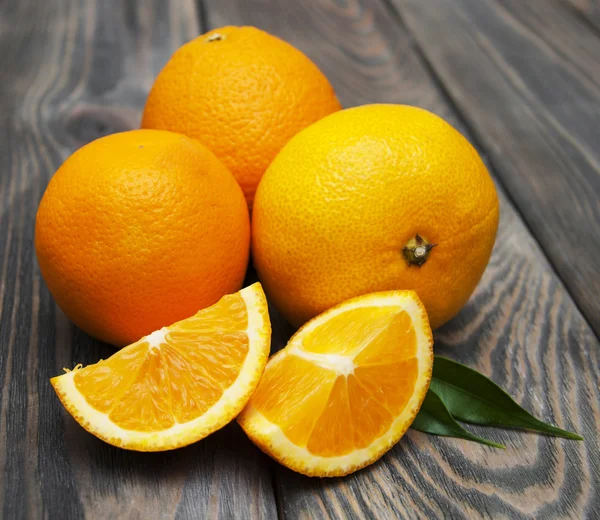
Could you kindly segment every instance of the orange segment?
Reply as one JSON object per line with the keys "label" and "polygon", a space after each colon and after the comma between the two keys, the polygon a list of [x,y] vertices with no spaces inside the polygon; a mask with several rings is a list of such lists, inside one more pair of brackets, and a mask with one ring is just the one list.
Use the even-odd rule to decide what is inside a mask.
{"label": "orange segment", "polygon": [[355,371],[355,378],[367,394],[375,401],[382,405],[394,415],[401,413],[407,404],[417,380],[419,373],[418,358],[413,358],[396,363],[371,367],[358,366]]}
{"label": "orange segment", "polygon": [[367,447],[376,439],[385,433],[391,426],[395,418],[398,414],[393,415],[381,402],[381,395],[371,393],[361,386],[357,378],[353,375],[348,377],[348,383],[351,406],[351,415],[355,418],[356,424],[354,431],[354,445],[356,449],[361,449]]}
{"label": "orange segment", "polygon": [[[87,388],[86,399],[92,407],[101,412],[108,412],[114,404],[115,400],[121,397],[130,386],[143,362],[148,348],[148,343],[141,341],[119,351],[107,360],[102,360],[97,364],[89,366],[84,370],[79,370],[75,372],[74,380],[76,385]],[[127,370],[122,369],[127,366]]]}
{"label": "orange segment", "polygon": [[172,399],[172,410],[177,422],[187,422],[202,414],[222,396],[222,391],[211,380],[210,375],[205,367],[201,365],[195,365],[193,360],[169,345],[162,347],[166,354],[170,378],[169,382]]}
{"label": "orange segment", "polygon": [[375,308],[352,309],[341,315],[334,317],[320,325],[308,336],[303,340],[303,349],[309,352],[327,354],[348,355],[354,353],[357,349],[362,347],[382,331],[381,330],[389,325],[391,319],[399,310],[388,307]]}
{"label": "orange segment", "polygon": [[386,328],[369,344],[358,354],[355,360],[356,364],[362,366],[393,363],[403,359],[409,359],[415,356],[417,352],[417,342],[416,333],[410,315],[405,311],[401,311],[392,316]]}
{"label": "orange segment", "polygon": [[66,408],[83,427],[105,441],[124,448],[145,451],[157,451],[179,447],[198,440],[224,425],[239,413],[256,387],[266,363],[270,346],[270,328],[266,300],[260,284],[255,284],[233,295],[225,296],[216,304],[187,319],[154,332],[97,364],[73,370],[51,380],[56,392]]}
{"label": "orange segment", "polygon": [[[125,392],[116,402],[107,416],[115,425],[125,429],[151,432],[165,430],[172,427],[175,423],[170,403],[170,395],[166,365],[159,349],[150,348],[145,357],[144,361],[133,382]],[[79,390],[85,392],[85,387]]]}
{"label": "orange segment", "polygon": [[344,455],[354,450],[352,421],[346,377],[337,377],[333,388],[324,408],[320,413],[315,410],[315,414],[318,419],[309,439],[307,446],[307,451],[315,455],[326,456]]}
{"label": "orange segment", "polygon": [[401,437],[412,422],[426,394],[431,376],[433,358],[431,329],[422,303],[413,291],[393,291],[364,296],[350,300],[322,314],[301,328],[282,351],[269,361],[259,386],[238,420],[250,438],[264,451],[289,468],[311,476],[336,476],[348,474],[378,459]]}
{"label": "orange segment", "polygon": [[257,395],[256,406],[263,410],[267,418],[276,421],[287,437],[300,446],[305,446],[319,416],[326,404],[328,395],[331,391],[336,379],[336,375],[330,371],[317,366],[297,356],[282,356],[276,370],[272,370],[264,374],[263,385],[271,390]]}

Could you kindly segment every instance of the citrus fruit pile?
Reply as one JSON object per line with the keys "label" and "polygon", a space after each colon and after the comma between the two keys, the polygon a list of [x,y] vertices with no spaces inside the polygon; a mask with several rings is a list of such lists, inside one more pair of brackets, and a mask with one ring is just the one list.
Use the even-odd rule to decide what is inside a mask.
{"label": "citrus fruit pile", "polygon": [[[400,439],[414,419],[428,390],[433,363],[432,330],[450,320],[468,300],[489,261],[498,225],[498,201],[493,183],[478,154],[463,136],[442,119],[420,108],[397,105],[371,105],[343,110],[329,81],[309,58],[289,44],[254,27],[224,27],[204,34],[180,48],[161,71],[149,94],[140,129],[99,138],[72,154],[53,176],[40,203],[36,221],[35,246],[42,274],[58,305],[75,324],[94,337],[122,348],[109,358],[85,367],[79,365],[50,380],[65,408],[85,429],[109,443],[130,450],[153,451],[173,449],[198,441],[236,418],[256,446],[289,468],[314,477],[349,474],[377,460]],[[242,289],[251,249],[254,265],[270,300],[298,330],[285,348],[269,359],[271,333],[267,301],[260,282]]]}

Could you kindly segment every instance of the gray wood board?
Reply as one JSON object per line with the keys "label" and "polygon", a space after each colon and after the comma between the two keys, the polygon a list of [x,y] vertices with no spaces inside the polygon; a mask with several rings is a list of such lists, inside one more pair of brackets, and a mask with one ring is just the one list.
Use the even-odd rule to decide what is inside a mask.
{"label": "gray wood board", "polygon": [[593,26],[600,32],[600,4],[599,0],[562,0],[569,3],[580,14],[582,18]]}
{"label": "gray wood board", "polygon": [[[271,478],[275,476],[278,513],[289,518],[385,518],[506,516],[511,517],[591,517],[599,511],[599,430],[598,342],[532,236],[501,190],[501,226],[494,256],[475,295],[460,315],[436,334],[436,351],[461,360],[489,375],[538,416],[582,433],[587,441],[580,443],[518,432],[472,428],[477,432],[508,445],[505,453],[462,441],[437,438],[411,431],[381,462],[352,476],[330,480],[309,479],[281,468],[253,447],[235,424],[188,448],[161,454],[132,453],[112,448],[86,433],[63,411],[47,380],[65,367],[109,357],[113,348],[96,342],[71,325],[54,304],[40,277],[33,249],[33,220],[44,186],[60,163],[77,147],[103,134],[138,126],[141,107],[153,79],[175,48],[198,33],[198,11],[191,0],[134,2],[78,0],[18,1],[0,3],[0,108],[0,148],[6,172],[0,177],[0,514],[6,518],[273,518],[277,513]],[[237,2],[213,0],[205,4],[209,25],[252,23],[282,36],[309,54],[329,76],[346,106],[378,101],[411,103],[431,109],[463,129],[462,116],[451,105],[419,56],[412,36],[383,4],[358,0]],[[291,330],[274,312],[274,348],[284,344]],[[584,65],[589,58],[584,53],[577,63]],[[479,137],[485,155],[491,151]]]}

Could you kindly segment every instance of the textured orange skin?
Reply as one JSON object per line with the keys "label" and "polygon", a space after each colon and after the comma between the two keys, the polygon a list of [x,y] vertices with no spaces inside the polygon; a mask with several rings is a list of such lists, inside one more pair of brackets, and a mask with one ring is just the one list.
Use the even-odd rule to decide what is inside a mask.
{"label": "textured orange skin", "polygon": [[[494,184],[476,151],[462,135],[442,119],[422,109],[398,105],[371,105],[341,111],[325,118],[299,133],[286,145],[266,172],[257,191],[253,212],[253,261],[267,293],[285,317],[296,326],[348,298],[372,292],[399,289],[414,289],[425,305],[433,329],[437,328],[455,316],[471,295],[489,260],[494,243],[499,219],[499,204]],[[436,245],[423,267],[409,266],[401,250],[417,233]]]}
{"label": "textured orange skin", "polygon": [[[183,46],[175,53],[158,76],[151,90],[143,114],[142,127],[175,131],[198,139],[217,155],[236,177],[251,207],[257,185],[264,172],[284,144],[300,130],[341,107],[329,82],[312,61],[296,48],[274,36],[253,27],[223,27],[202,35]],[[224,39],[208,41],[220,34]]]}
{"label": "textured orange skin", "polygon": [[250,237],[249,215],[243,195],[234,178],[214,155],[197,141],[171,132],[152,130],[133,130],[104,137],[85,146],[69,157],[52,178],[39,206],[36,222],[35,246],[42,274],[58,305],[75,324],[94,337],[119,346],[130,343],[157,329],[194,314],[200,309],[213,304],[226,294],[236,292],[242,285],[248,261]]}

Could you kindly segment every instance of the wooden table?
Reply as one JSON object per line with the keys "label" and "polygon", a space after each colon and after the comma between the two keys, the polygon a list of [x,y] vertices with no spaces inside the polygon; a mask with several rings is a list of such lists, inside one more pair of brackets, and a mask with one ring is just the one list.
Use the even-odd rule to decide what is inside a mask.
{"label": "wooden table", "polygon": [[[600,518],[600,343],[600,4],[595,0],[239,0],[4,0],[0,2],[0,344],[0,517],[66,519],[269,518]],[[478,147],[496,180],[501,200],[500,229],[492,260],[475,294],[457,318],[436,333],[436,351],[479,369],[509,391],[526,408],[546,420],[585,435],[581,443],[514,431],[472,428],[476,432],[507,445],[506,451],[410,431],[380,462],[347,478],[320,480],[294,474],[258,452],[235,423],[193,446],[170,453],[142,454],[115,449],[88,434],[63,411],[47,379],[66,367],[94,362],[114,352],[76,329],[56,307],[40,276],[33,247],[34,215],[45,186],[60,163],[79,146],[101,135],[136,127],[145,98],[153,79],[176,47],[207,29],[227,24],[252,24],[283,37],[310,55],[329,77],[345,106],[376,102],[406,103],[425,107],[453,122]],[[290,330],[278,320],[274,348],[283,343]]]}

